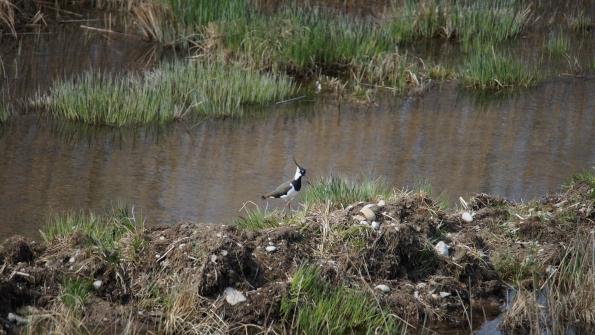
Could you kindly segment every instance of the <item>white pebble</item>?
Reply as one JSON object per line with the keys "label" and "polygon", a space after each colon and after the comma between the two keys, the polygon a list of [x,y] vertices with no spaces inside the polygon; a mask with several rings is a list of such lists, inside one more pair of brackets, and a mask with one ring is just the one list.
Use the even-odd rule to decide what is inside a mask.
{"label": "white pebble", "polygon": [[449,250],[448,246],[445,242],[441,241],[437,243],[435,247],[436,252],[441,255],[447,257],[449,254]]}
{"label": "white pebble", "polygon": [[245,296],[239,291],[231,287],[227,287],[224,291],[223,295],[224,295],[226,301],[232,306],[246,301],[247,300]]}
{"label": "white pebble", "polygon": [[160,254],[155,254],[155,258],[158,259],[160,258]]}
{"label": "white pebble", "polygon": [[277,247],[273,245],[270,245],[268,246],[264,249],[268,252],[275,252],[277,249]]}
{"label": "white pebble", "polygon": [[164,236],[160,236],[159,239],[161,241],[165,240],[165,237]]}
{"label": "white pebble", "polygon": [[378,230],[380,227],[380,223],[377,221],[373,221],[371,224],[372,228],[376,230]]}
{"label": "white pebble", "polygon": [[472,222],[473,221],[473,217],[471,213],[467,212],[463,212],[461,218],[462,216],[462,220],[468,223]]}
{"label": "white pebble", "polygon": [[218,259],[217,255],[211,255],[210,258],[211,262],[216,263],[217,259]]}
{"label": "white pebble", "polygon": [[27,319],[16,314],[12,313],[8,313],[8,320],[12,322],[14,322],[18,324],[25,324],[29,321]]}
{"label": "white pebble", "polygon": [[224,257],[228,255],[228,251],[226,250],[221,250],[220,254]]}
{"label": "white pebble", "polygon": [[363,220],[359,222],[361,225],[368,225],[368,222],[364,220]]}
{"label": "white pebble", "polygon": [[382,291],[383,293],[387,293],[390,292],[390,288],[387,285],[381,284],[375,286],[375,289]]}
{"label": "white pebble", "polygon": [[69,262],[70,263],[74,263],[75,261],[75,257],[73,256],[74,257],[70,257]]}
{"label": "white pebble", "polygon": [[451,293],[447,292],[441,292],[439,293],[441,298],[443,298],[447,297],[451,295]]}
{"label": "white pebble", "polygon": [[384,200],[380,200],[377,205],[380,207],[385,206],[385,204],[386,204]]}
{"label": "white pebble", "polygon": [[100,280],[95,280],[93,283],[93,285],[96,290],[100,289],[102,285],[102,281]]}

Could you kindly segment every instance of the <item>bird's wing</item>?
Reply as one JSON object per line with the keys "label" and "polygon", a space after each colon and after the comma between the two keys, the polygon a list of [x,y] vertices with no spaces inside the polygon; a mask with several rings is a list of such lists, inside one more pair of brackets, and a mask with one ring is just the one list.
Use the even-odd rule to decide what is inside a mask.
{"label": "bird's wing", "polygon": [[265,198],[278,198],[288,193],[289,191],[292,187],[291,181],[287,181],[276,188],[274,191],[267,194],[262,197]]}

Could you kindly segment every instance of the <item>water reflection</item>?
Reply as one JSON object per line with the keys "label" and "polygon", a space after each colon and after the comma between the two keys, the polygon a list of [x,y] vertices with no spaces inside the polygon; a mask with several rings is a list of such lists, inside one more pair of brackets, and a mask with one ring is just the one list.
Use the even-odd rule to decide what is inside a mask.
{"label": "water reflection", "polygon": [[378,176],[397,187],[412,185],[425,178],[436,191],[444,191],[450,200],[477,192],[490,192],[518,200],[542,196],[545,192],[554,191],[572,174],[595,164],[595,78],[556,79],[517,95],[478,101],[475,96],[448,84],[432,90],[422,97],[397,98],[390,96],[380,99],[375,106],[339,105],[332,101],[304,102],[272,107],[251,118],[206,121],[197,125],[177,124],[164,130],[148,129],[130,131],[91,128],[84,132],[23,118],[11,123],[0,138],[0,231],[0,237],[13,233],[33,234],[50,211],[85,208],[102,209],[119,199],[137,205],[152,223],[172,223],[184,219],[209,222],[227,222],[237,215],[244,202],[252,200],[264,207],[258,195],[291,176],[293,169],[290,155],[294,154],[308,170],[308,179],[333,174]]}

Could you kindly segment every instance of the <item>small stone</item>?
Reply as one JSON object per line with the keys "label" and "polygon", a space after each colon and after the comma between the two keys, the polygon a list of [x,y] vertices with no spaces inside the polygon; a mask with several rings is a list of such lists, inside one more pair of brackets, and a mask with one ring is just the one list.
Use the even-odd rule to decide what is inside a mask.
{"label": "small stone", "polygon": [[233,306],[239,303],[245,302],[247,300],[245,296],[239,291],[231,287],[226,287],[223,294],[225,299],[229,304]]}
{"label": "small stone", "polygon": [[348,211],[349,211],[355,206],[351,205],[348,205],[345,209]]}
{"label": "small stone", "polygon": [[182,250],[186,245],[187,244],[181,243],[178,247],[178,249]]}
{"label": "small stone", "polygon": [[367,219],[364,216],[360,215],[357,215],[353,216],[353,219],[358,222],[364,221]]}
{"label": "small stone", "polygon": [[380,200],[377,204],[377,206],[382,207],[386,205],[385,201],[384,200]]}
{"label": "small stone", "polygon": [[16,314],[12,313],[8,313],[8,320],[17,324],[25,324],[29,321],[27,319]]}
{"label": "small stone", "polygon": [[217,259],[218,259],[217,255],[211,255],[210,258],[211,262],[216,263]]}
{"label": "small stone", "polygon": [[381,284],[375,286],[375,289],[382,291],[383,293],[387,293],[390,292],[390,288],[387,285]]}
{"label": "small stone", "polygon": [[164,241],[165,239],[165,235],[164,237],[163,235],[159,237],[160,242],[161,241]]}
{"label": "small stone", "polygon": [[414,291],[414,298],[418,300],[420,299],[419,291]]}
{"label": "small stone", "polygon": [[463,221],[465,221],[467,223],[471,223],[473,221],[473,217],[471,213],[467,212],[463,212],[461,217]]}
{"label": "small stone", "polygon": [[73,255],[71,258],[70,256],[69,263],[74,263],[75,262],[75,258]]}
{"label": "small stone", "polygon": [[155,258],[158,259],[160,258],[160,254],[155,254]]}
{"label": "small stone", "polygon": [[220,254],[224,257],[228,255],[228,251],[226,250],[221,250]]}
{"label": "small stone", "polygon": [[102,281],[100,280],[95,280],[93,283],[93,287],[97,290],[99,290],[100,289],[102,285]]}
{"label": "small stone", "polygon": [[271,246],[275,244],[271,241],[269,241],[268,244],[269,245]]}
{"label": "small stone", "polygon": [[377,221],[373,221],[371,224],[371,225],[374,230],[378,230],[380,227],[380,223]]}
{"label": "small stone", "polygon": [[437,253],[443,256],[447,257],[449,254],[449,250],[448,246],[445,242],[441,241],[437,243],[435,247],[434,247]]}
{"label": "small stone", "polygon": [[365,217],[367,221],[373,221],[376,219],[376,215],[373,210],[368,207],[363,207],[360,211]]}
{"label": "small stone", "polygon": [[270,245],[268,246],[264,249],[268,252],[275,252],[277,249],[277,247],[273,245]]}
{"label": "small stone", "polygon": [[368,208],[372,208],[376,205],[374,204],[367,204],[363,207]]}
{"label": "small stone", "polygon": [[365,220],[363,220],[358,223],[361,225],[368,225],[368,222]]}
{"label": "small stone", "polygon": [[440,292],[439,294],[441,298],[443,298],[447,297],[451,295],[451,293],[447,292]]}

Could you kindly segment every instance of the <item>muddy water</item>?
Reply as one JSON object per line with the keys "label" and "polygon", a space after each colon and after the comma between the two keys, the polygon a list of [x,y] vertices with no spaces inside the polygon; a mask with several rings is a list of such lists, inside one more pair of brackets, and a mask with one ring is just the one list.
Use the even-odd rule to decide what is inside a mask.
{"label": "muddy water", "polygon": [[15,233],[34,234],[50,212],[68,209],[102,209],[119,200],[134,204],[151,223],[172,223],[182,220],[213,222],[228,222],[240,214],[239,210],[247,200],[266,207],[259,196],[293,174],[292,153],[308,169],[309,180],[330,174],[378,176],[397,187],[411,186],[421,182],[429,182],[436,193],[442,192],[450,200],[477,192],[488,192],[519,200],[538,197],[554,190],[572,174],[595,164],[595,78],[562,78],[549,81],[517,95],[483,99],[450,85],[434,88],[422,97],[399,98],[388,96],[380,99],[375,106],[337,105],[335,101],[301,102],[268,108],[247,119],[210,121],[195,125],[179,124],[163,129],[120,130],[59,127],[28,117],[21,117],[3,128],[0,141],[0,237]]}

